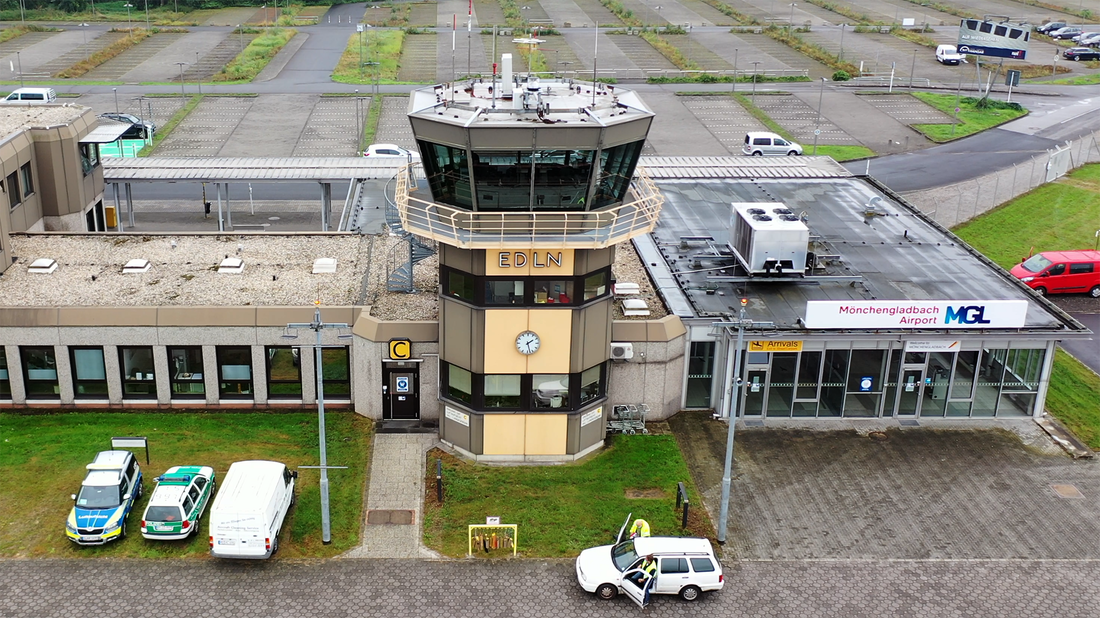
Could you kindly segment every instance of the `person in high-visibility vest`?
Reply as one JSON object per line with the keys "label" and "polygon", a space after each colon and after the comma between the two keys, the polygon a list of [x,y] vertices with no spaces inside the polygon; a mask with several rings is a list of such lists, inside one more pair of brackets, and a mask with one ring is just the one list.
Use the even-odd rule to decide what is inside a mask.
{"label": "person in high-visibility vest", "polygon": [[630,538],[640,537],[651,537],[651,531],[650,526],[646,520],[640,518],[635,520],[630,530]]}

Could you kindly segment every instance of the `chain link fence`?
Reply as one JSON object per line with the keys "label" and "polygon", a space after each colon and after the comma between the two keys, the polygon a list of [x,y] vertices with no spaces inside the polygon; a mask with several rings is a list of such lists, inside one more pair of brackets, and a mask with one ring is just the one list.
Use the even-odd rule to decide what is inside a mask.
{"label": "chain link fence", "polygon": [[1041,185],[1050,182],[1087,163],[1100,162],[1100,130],[1035,156],[1029,161],[973,179],[932,189],[903,193],[906,200],[944,226],[950,228],[967,221]]}

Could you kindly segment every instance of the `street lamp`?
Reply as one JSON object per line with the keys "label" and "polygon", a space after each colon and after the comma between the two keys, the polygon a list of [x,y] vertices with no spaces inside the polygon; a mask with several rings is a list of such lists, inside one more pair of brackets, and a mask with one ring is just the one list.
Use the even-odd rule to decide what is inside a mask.
{"label": "street lamp", "polygon": [[738,50],[739,49],[735,48],[735,52],[733,66],[733,79],[731,85],[731,93],[736,93],[737,71],[737,64]]}
{"label": "street lamp", "polygon": [[751,63],[754,67],[753,71],[752,86],[752,102],[755,106],[755,95],[757,76],[757,69],[761,61],[752,61]]}
{"label": "street lamp", "polygon": [[113,91],[116,110],[116,114],[119,113],[119,108],[117,90],[117,86],[116,88],[112,88]]}
{"label": "street lamp", "polygon": [[827,78],[821,77],[822,83],[819,98],[819,105],[817,111],[817,117],[815,125],[814,138],[813,155],[816,155],[817,144],[818,142],[818,137],[820,133],[820,126],[821,114],[823,99],[823,94],[826,81],[827,83]]}
{"label": "street lamp", "polygon": [[792,2],[790,5],[791,9],[790,15],[790,19],[788,31],[788,36],[792,36],[791,35],[793,28],[793,16],[794,10],[797,4]]}
{"label": "street lamp", "polygon": [[132,39],[132,35],[131,14],[130,10],[134,6],[128,2],[124,6],[127,10],[127,15],[128,29],[129,35]]}
{"label": "street lamp", "polygon": [[242,52],[244,47],[243,40],[243,29],[242,24],[238,24],[237,26],[239,33],[240,49]]}
{"label": "street lamp", "polygon": [[[324,414],[323,372],[322,355],[322,331],[326,329],[338,329],[345,330],[349,329],[349,325],[345,323],[325,323],[321,321],[320,306],[320,301],[315,301],[315,313],[314,320],[310,323],[288,323],[287,328],[288,332],[300,329],[307,329],[316,331],[315,356],[315,366],[317,390],[319,441],[320,465],[316,467],[320,469],[320,488],[322,527],[322,544],[331,544],[331,528],[329,502],[329,487],[326,442],[326,430]],[[292,339],[297,338],[297,333],[283,337]],[[346,466],[332,466],[332,468],[346,468]],[[314,468],[314,466],[300,466],[304,468]]]}
{"label": "street lamp", "polygon": [[149,11],[148,4],[148,0],[145,0],[145,11],[146,15],[147,29],[146,27],[147,32],[151,32],[150,16]]}
{"label": "street lamp", "polygon": [[199,70],[200,52],[196,50],[196,62],[194,65],[196,68],[196,79],[197,91],[200,96],[202,94],[201,89],[201,76]]}
{"label": "street lamp", "polygon": [[182,62],[175,63],[180,67],[180,73],[181,93],[181,97],[186,97],[184,89],[184,73],[183,68],[188,63]]}
{"label": "street lamp", "polygon": [[86,61],[90,56],[90,52],[87,47],[87,32],[86,28],[90,25],[82,22],[79,26],[82,28],[83,38],[83,44],[85,48],[86,56]]}

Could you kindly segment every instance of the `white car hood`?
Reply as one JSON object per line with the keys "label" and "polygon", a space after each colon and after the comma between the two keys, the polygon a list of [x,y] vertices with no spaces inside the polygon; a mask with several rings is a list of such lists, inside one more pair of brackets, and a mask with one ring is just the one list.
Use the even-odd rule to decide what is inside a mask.
{"label": "white car hood", "polygon": [[577,559],[577,564],[583,574],[586,581],[596,583],[608,583],[619,584],[622,574],[614,565],[611,556],[612,545],[607,545],[587,549],[581,552]]}

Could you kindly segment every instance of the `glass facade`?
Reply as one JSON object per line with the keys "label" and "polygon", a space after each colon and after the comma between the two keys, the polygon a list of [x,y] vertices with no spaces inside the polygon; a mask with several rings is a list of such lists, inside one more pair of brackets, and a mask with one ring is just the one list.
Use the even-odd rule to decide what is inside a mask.
{"label": "glass facade", "polygon": [[11,399],[11,392],[8,365],[5,348],[0,345],[0,398],[5,399]]}
{"label": "glass facade", "polygon": [[170,394],[173,399],[200,399],[205,397],[205,389],[203,373],[203,356],[201,347],[168,347],[168,353],[170,380]]}
{"label": "glass facade", "polygon": [[325,397],[344,399],[349,398],[351,393],[349,348],[345,347],[322,348],[323,384]]}
{"label": "glass facade", "polygon": [[253,395],[251,348],[246,346],[218,346],[216,350],[219,376],[219,397],[227,399],[251,399]]}
{"label": "glass facade", "polygon": [[442,397],[462,404],[472,409],[491,411],[497,410],[568,411],[575,410],[606,395],[607,363],[602,363],[575,374],[476,374],[456,365],[443,362],[441,366]]}
{"label": "glass facade", "polygon": [[[605,297],[609,292],[610,269],[606,268],[582,277],[559,278],[537,277],[480,277],[442,266],[440,278],[443,283],[443,295],[479,306],[541,306],[549,304],[562,304],[576,306]],[[575,292],[578,288],[584,290],[583,296],[579,298]]]}
{"label": "glass facade", "polygon": [[699,341],[690,343],[690,355],[688,364],[685,407],[690,408],[712,408],[711,397],[714,364],[715,341]]}
{"label": "glass facade", "polygon": [[269,399],[283,399],[302,400],[302,384],[300,362],[300,347],[267,346],[265,349],[267,361],[267,382]]}
{"label": "glass facade", "polygon": [[55,351],[54,347],[21,347],[20,352],[23,368],[23,373],[27,399],[60,399],[60,392],[57,369]]}
{"label": "glass facade", "polygon": [[119,355],[121,378],[124,398],[156,399],[157,393],[152,347],[142,346],[144,347],[119,347]]}
{"label": "glass facade", "polygon": [[74,398],[106,398],[108,394],[108,388],[104,358],[103,347],[70,347],[70,359],[72,367]]}
{"label": "glass facade", "polygon": [[600,162],[600,176],[596,188],[594,202],[594,208],[601,208],[623,200],[644,144],[644,140],[608,148],[602,151]]}
{"label": "glass facade", "polygon": [[[997,417],[1033,415],[1045,358],[1045,349],[987,349],[913,353],[900,350],[868,349],[835,349],[746,354],[741,412],[745,416],[789,417]],[[688,408],[701,401],[702,387],[693,387],[694,367],[703,365],[704,342],[692,342],[687,390]]]}
{"label": "glass facade", "polygon": [[465,149],[432,143],[421,140],[418,143],[426,178],[434,200],[439,203],[469,209],[473,207],[468,161]]}

